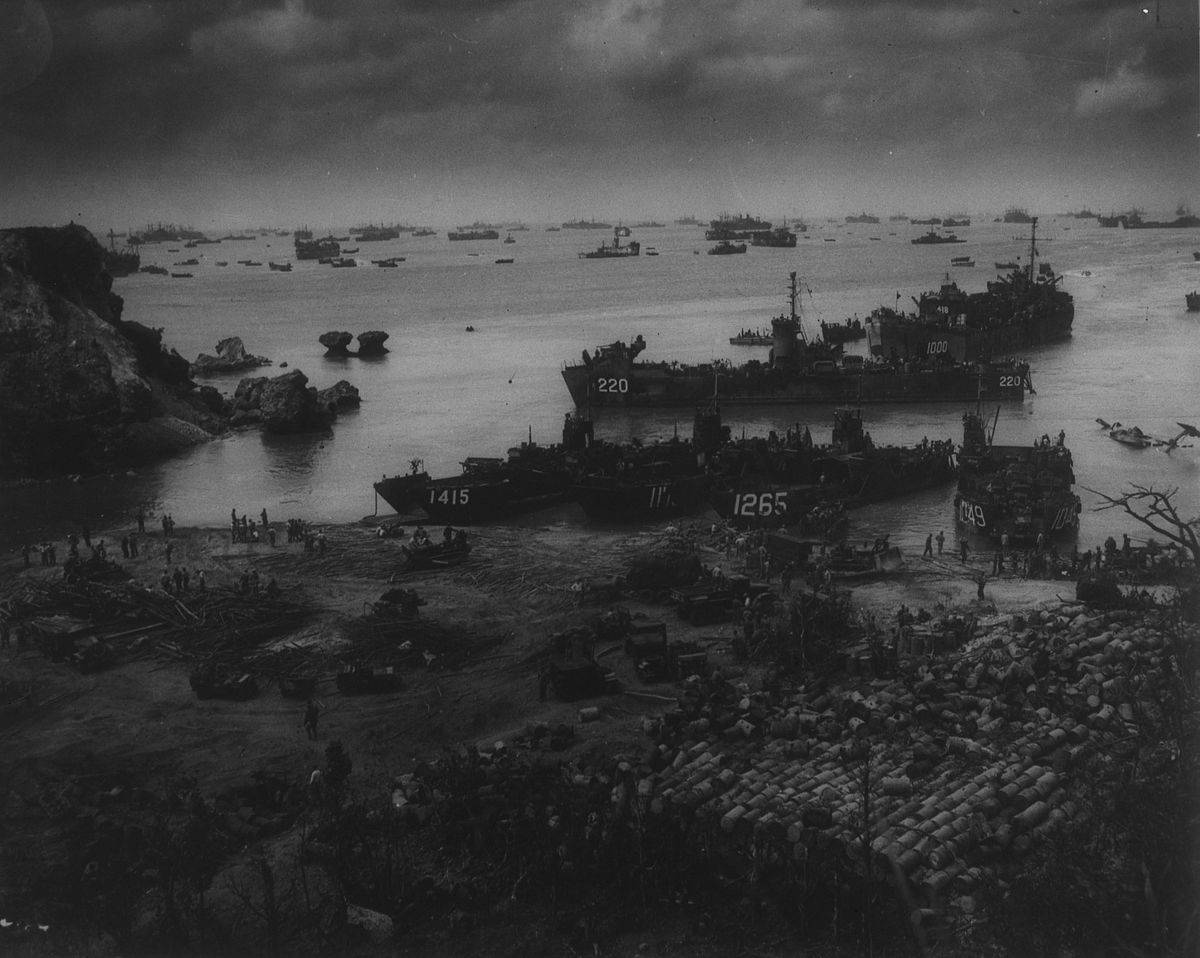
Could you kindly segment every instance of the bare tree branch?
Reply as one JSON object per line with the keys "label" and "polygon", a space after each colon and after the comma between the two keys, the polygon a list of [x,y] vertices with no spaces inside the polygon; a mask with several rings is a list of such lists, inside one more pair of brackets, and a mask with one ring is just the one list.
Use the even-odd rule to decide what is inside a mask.
{"label": "bare tree branch", "polygon": [[1115,497],[1085,486],[1103,501],[1102,505],[1096,507],[1096,511],[1119,509],[1143,525],[1189,552],[1194,562],[1200,567],[1200,538],[1197,533],[1200,523],[1200,519],[1185,520],[1181,518],[1173,500],[1180,488],[1174,487],[1164,490],[1156,490],[1153,486],[1131,485],[1131,491]]}

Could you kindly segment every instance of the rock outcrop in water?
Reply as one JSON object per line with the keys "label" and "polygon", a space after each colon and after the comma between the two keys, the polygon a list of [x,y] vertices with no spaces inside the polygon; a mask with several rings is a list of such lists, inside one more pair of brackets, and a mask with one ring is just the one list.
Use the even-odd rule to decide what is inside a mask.
{"label": "rock outcrop in water", "polygon": [[262,390],[260,409],[263,426],[267,431],[281,433],[318,431],[328,428],[335,415],[318,401],[316,388],[306,386],[308,381],[304,373],[298,370],[293,370],[267,381]]}
{"label": "rock outcrop in water", "polygon": [[0,476],[6,479],[95,472],[157,458],[210,438],[226,424],[209,397],[200,397],[188,376],[188,362],[162,344],[161,331],[120,319],[124,300],[111,292],[112,278],[103,269],[103,248],[85,228],[73,224],[62,228],[32,227],[0,231]]}
{"label": "rock outcrop in water", "polygon": [[326,347],[327,355],[342,356],[349,355],[349,345],[353,340],[353,336],[350,332],[342,331],[329,331],[319,336],[319,341],[322,346]]}
{"label": "rock outcrop in water", "polygon": [[223,339],[216,344],[216,356],[201,353],[191,365],[190,372],[195,375],[202,375],[233,372],[265,365],[270,365],[271,361],[264,357],[248,354],[240,337],[233,336]]}
{"label": "rock outcrop in water", "polygon": [[319,391],[309,385],[304,373],[297,369],[276,377],[250,377],[242,380],[235,391],[231,424],[236,426],[260,423],[265,430],[277,433],[301,433],[327,430],[339,411],[357,407],[360,403],[359,390],[344,380],[327,389]]}
{"label": "rock outcrop in water", "polygon": [[389,338],[389,333],[382,331],[368,331],[358,335],[357,339],[359,344],[358,356],[381,355],[389,352],[383,343]]}
{"label": "rock outcrop in water", "polygon": [[326,408],[337,412],[358,408],[361,403],[361,397],[357,388],[345,380],[340,380],[332,386],[317,392],[318,401]]}

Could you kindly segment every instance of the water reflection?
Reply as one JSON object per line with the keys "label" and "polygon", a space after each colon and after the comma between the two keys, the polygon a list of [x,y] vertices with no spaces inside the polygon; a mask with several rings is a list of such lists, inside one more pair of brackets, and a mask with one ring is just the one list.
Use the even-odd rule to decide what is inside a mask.
{"label": "water reflection", "polygon": [[333,437],[332,429],[317,433],[277,434],[264,432],[260,434],[261,444],[267,459],[265,466],[271,476],[295,482],[310,479],[321,452]]}

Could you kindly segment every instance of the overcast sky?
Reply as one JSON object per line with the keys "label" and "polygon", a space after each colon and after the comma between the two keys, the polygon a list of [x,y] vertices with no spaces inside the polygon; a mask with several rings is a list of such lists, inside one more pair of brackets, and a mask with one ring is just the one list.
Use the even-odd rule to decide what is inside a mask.
{"label": "overcast sky", "polygon": [[1012,204],[1045,214],[1086,205],[1102,210],[1137,205],[1168,213],[1182,200],[1200,206],[1196,0],[953,0],[338,0],[129,2],[0,0],[0,225],[76,220],[122,227],[162,219],[212,226],[399,220],[444,225],[480,219],[554,221],[581,216],[634,219],[745,210],[768,216],[792,214],[997,212]]}

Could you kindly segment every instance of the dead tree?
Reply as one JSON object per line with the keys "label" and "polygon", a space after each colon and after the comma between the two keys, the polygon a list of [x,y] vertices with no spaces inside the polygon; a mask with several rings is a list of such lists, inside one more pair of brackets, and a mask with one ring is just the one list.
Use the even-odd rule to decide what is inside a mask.
{"label": "dead tree", "polygon": [[1157,490],[1150,486],[1131,484],[1131,491],[1119,496],[1110,496],[1092,489],[1088,489],[1105,502],[1096,510],[1120,509],[1137,521],[1189,553],[1193,562],[1200,569],[1200,517],[1185,519],[1180,515],[1173,501],[1178,492],[1178,487],[1165,490]]}

